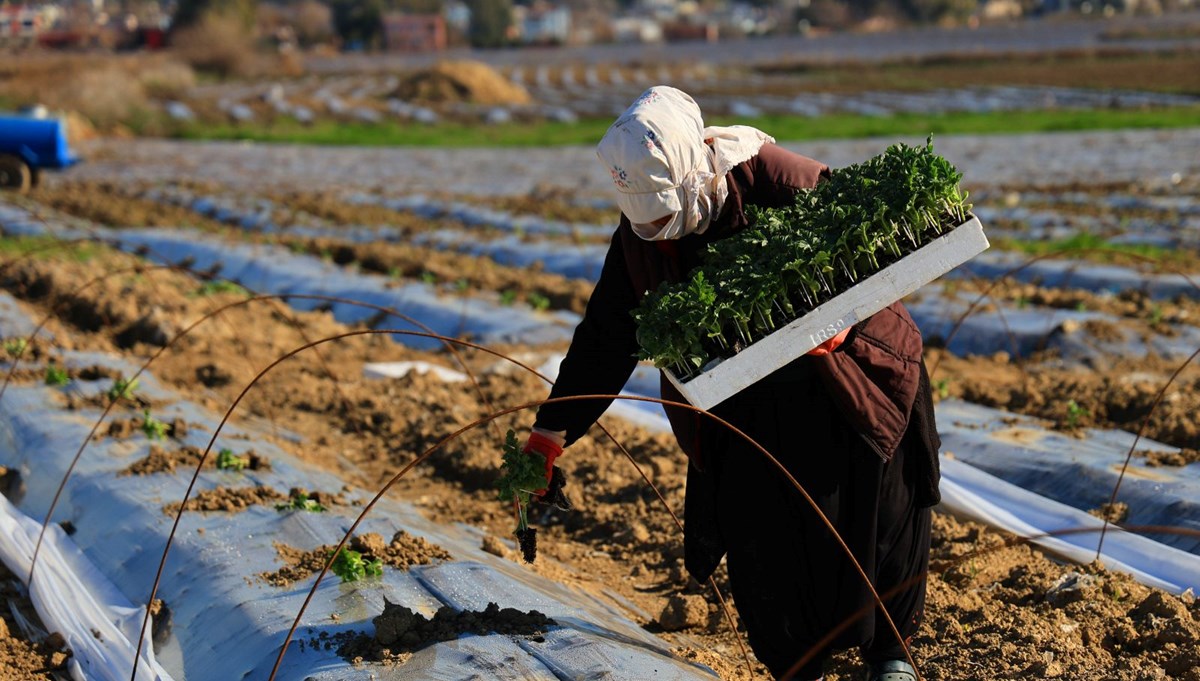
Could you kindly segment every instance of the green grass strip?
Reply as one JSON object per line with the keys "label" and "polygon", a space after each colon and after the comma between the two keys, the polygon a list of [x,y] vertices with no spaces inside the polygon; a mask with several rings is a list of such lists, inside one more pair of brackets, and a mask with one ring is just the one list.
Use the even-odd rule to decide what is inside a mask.
{"label": "green grass strip", "polygon": [[[739,123],[759,127],[781,141],[794,141],[938,134],[989,134],[1153,128],[1159,129],[1200,127],[1200,106],[1139,110],[1056,110],[976,113],[958,112],[935,114],[899,114],[892,116],[837,115],[806,117],[774,115],[739,119],[718,116],[710,122],[720,125]],[[534,147],[596,144],[611,123],[611,119],[592,119],[571,123],[517,123],[491,126],[448,123],[433,125],[409,124],[391,121],[375,124],[322,121],[307,127],[290,120],[265,124],[233,125],[188,125],[175,133],[179,138],[201,140],[244,140],[264,142],[359,146],[458,147]]]}
{"label": "green grass strip", "polygon": [[992,239],[992,248],[1023,253],[1032,256],[1059,254],[1095,262],[1128,264],[1151,261],[1162,264],[1195,264],[1197,259],[1194,253],[1185,249],[1165,248],[1148,244],[1114,243],[1093,234],[1080,233],[1065,239],[1042,241],[1029,241],[1007,238]]}

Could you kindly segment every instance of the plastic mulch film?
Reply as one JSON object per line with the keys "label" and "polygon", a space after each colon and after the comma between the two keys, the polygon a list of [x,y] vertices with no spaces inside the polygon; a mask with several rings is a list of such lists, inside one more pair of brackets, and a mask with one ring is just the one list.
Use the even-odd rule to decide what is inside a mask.
{"label": "plastic mulch film", "polygon": [[[470,527],[432,524],[406,503],[385,498],[357,531],[390,537],[400,529],[444,548],[453,559],[402,571],[386,567],[383,576],[345,585],[333,574],[324,579],[284,660],[280,680],[463,679],[494,673],[529,679],[599,678],[605,671],[614,678],[713,679],[711,670],[672,657],[666,644],[629,619],[639,614],[613,593],[603,598],[538,577],[519,565],[482,551],[483,533]],[[157,593],[170,611],[171,630],[154,647],[159,662],[177,680],[266,679],[286,632],[315,578],[311,575],[285,587],[271,586],[259,576],[282,567],[277,544],[307,550],[336,543],[368,496],[363,491],[344,491],[340,479],[301,464],[265,440],[254,427],[226,427],[215,446],[240,455],[251,449],[272,461],[270,470],[204,471],[195,494],[218,488],[268,487],[283,493],[294,487],[344,494],[347,504],[316,513],[254,505],[239,512],[185,512]],[[139,433],[123,439],[105,437],[89,442],[51,522],[71,521],[73,543],[126,601],[141,605],[147,599],[172,520],[165,507],[181,499],[192,469],[133,476],[122,472],[148,454],[151,442]],[[77,405],[100,404],[112,380],[76,381],[62,388],[11,384],[0,402],[0,464],[19,470],[26,489],[18,508],[39,523],[69,462],[100,413],[96,408],[63,409],[61,393],[71,391]],[[430,617],[442,606],[481,608],[487,604],[537,610],[560,623],[542,636],[471,635],[418,650],[404,665],[352,665],[338,655],[334,637],[351,631],[372,634],[371,618],[382,611],[384,598]],[[177,417],[190,424],[186,437],[154,443],[160,447],[205,446],[219,421],[217,416],[170,393],[144,373],[137,394],[155,402],[154,417],[169,422]],[[103,364],[129,375],[136,368],[124,360],[93,353],[61,353],[68,365]],[[34,585],[54,563],[40,555]],[[15,319],[11,314],[0,317],[0,333]],[[128,661],[113,664],[128,671]]]}

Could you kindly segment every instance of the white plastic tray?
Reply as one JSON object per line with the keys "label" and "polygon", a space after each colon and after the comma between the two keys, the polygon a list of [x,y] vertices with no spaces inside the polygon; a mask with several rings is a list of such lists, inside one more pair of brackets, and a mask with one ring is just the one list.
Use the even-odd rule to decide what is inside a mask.
{"label": "white plastic tray", "polygon": [[693,406],[707,410],[789,363],[845,329],[877,312],[944,274],[988,248],[989,244],[978,218],[972,216],[970,220],[889,266],[731,357],[709,365],[704,371],[686,382],[682,382],[668,370],[664,370],[670,381]]}

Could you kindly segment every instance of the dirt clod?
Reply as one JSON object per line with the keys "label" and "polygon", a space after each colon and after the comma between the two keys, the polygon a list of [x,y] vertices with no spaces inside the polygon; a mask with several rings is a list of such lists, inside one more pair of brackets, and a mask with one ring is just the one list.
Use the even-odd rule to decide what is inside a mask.
{"label": "dirt clod", "polygon": [[708,621],[709,612],[707,602],[702,596],[694,595],[677,595],[670,598],[658,619],[659,624],[665,631],[679,631],[687,629],[704,627]]}
{"label": "dirt clod", "polygon": [[338,654],[349,661],[358,658],[378,660],[391,660],[396,653],[411,652],[441,641],[454,640],[467,633],[480,634],[496,633],[512,636],[538,637],[557,623],[538,611],[523,612],[512,608],[500,608],[496,603],[489,603],[484,611],[457,611],[447,606],[441,607],[430,620],[404,606],[391,603],[385,599],[384,611],[373,619],[376,634],[373,638],[360,633],[345,637],[338,649]]}

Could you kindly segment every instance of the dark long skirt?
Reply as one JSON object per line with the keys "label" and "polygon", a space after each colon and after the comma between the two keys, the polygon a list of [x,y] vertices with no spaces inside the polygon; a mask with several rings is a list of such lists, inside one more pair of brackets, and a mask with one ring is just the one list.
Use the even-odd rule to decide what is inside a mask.
{"label": "dark long skirt", "polygon": [[[832,533],[781,472],[751,445],[724,429],[706,423],[700,427],[704,471],[690,470],[687,491],[688,567],[699,579],[725,551],[733,596],[755,654],[779,679],[803,656],[819,647],[817,654],[792,678],[813,680],[821,675],[820,666],[833,650],[860,647],[869,662],[904,658],[903,651],[859,575]],[[919,506],[914,490],[917,474],[906,455],[917,444],[907,437],[892,460],[886,464],[842,418],[816,375],[800,365],[786,381],[759,383],[713,411],[738,427],[773,454],[804,488],[840,534],[883,599],[903,638],[914,635],[923,615],[930,535],[930,510]]]}

